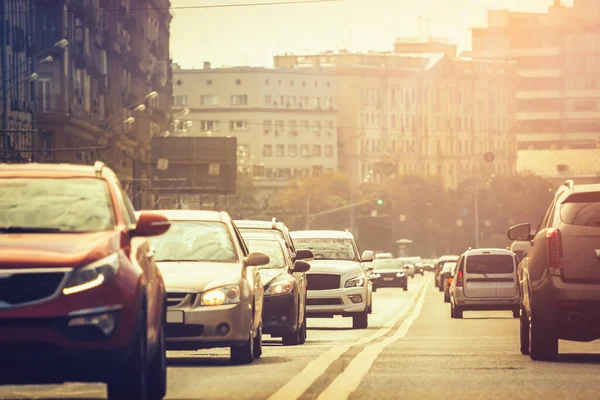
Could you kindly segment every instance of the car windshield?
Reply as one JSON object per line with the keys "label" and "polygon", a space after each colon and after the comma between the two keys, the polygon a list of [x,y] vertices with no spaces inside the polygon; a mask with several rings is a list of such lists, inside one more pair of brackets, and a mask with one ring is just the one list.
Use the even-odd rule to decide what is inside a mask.
{"label": "car windshield", "polygon": [[226,225],[220,222],[206,221],[172,221],[172,224],[167,233],[157,237],[150,238],[151,243],[155,250],[155,261],[178,261],[221,262],[232,263],[238,261],[237,253],[230,234]]}
{"label": "car windshield", "polygon": [[506,274],[514,272],[514,257],[511,255],[506,255],[498,254],[496,255],[473,255],[467,257],[466,266],[466,273],[489,274]]}
{"label": "car windshield", "polygon": [[443,269],[442,267],[443,272],[449,272],[453,269],[452,268],[456,266],[458,264],[455,262],[446,262],[445,264],[444,262]]}
{"label": "car windshield", "polygon": [[566,224],[584,226],[600,227],[600,193],[578,193],[570,196],[562,205],[560,211],[561,220]]}
{"label": "car windshield", "polygon": [[111,230],[116,226],[114,209],[110,195],[107,182],[101,179],[91,178],[9,178],[0,180],[0,232],[93,232]]}
{"label": "car windshield", "polygon": [[352,239],[322,238],[299,238],[294,240],[296,248],[311,250],[313,253],[314,259],[329,260],[339,260],[358,261],[358,259]]}
{"label": "car windshield", "polygon": [[377,259],[372,262],[374,270],[391,269],[400,269],[404,268],[402,262],[395,259]]}
{"label": "car windshield", "polygon": [[285,240],[285,238],[282,231],[277,230],[273,229],[253,228],[241,228],[237,227],[241,234],[248,233],[255,233],[270,234],[274,236]]}
{"label": "car windshield", "polygon": [[251,252],[261,252],[269,256],[270,260],[267,265],[260,266],[260,269],[282,269],[286,267],[285,259],[283,251],[279,242],[272,240],[245,238],[246,244]]}

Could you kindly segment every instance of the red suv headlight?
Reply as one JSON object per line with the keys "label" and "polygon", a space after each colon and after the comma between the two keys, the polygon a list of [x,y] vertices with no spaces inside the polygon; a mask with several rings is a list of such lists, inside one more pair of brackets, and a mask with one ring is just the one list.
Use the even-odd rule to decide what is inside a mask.
{"label": "red suv headlight", "polygon": [[72,273],[67,283],[63,289],[63,295],[69,295],[79,293],[99,286],[115,277],[119,268],[119,261],[118,254],[116,253],[83,267],[75,269]]}

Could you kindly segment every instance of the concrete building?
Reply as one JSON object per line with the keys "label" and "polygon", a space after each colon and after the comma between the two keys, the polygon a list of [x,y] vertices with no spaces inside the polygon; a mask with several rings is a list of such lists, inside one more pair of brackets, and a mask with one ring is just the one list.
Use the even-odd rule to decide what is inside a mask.
{"label": "concrete building", "polygon": [[600,3],[596,0],[574,0],[572,8],[563,6],[560,0],[555,0],[547,13],[520,13],[503,10],[488,11],[488,28],[476,28],[472,30],[473,57],[478,59],[507,60],[517,61],[519,66],[519,78],[517,92],[517,103],[518,141],[520,149],[559,149],[594,148],[600,144]]}
{"label": "concrete building", "polygon": [[[483,173],[514,174],[516,167],[516,142],[513,132],[516,65],[510,63],[478,62],[455,58],[456,47],[446,43],[426,43],[420,47],[418,40],[396,40],[396,50],[411,53],[329,53],[314,55],[284,55],[275,57],[275,66],[300,69],[304,67],[317,68],[335,73],[338,80],[340,167],[356,182],[379,180],[393,173],[438,176],[447,188],[457,188],[460,183],[468,179],[480,177]],[[487,153],[493,153],[494,163],[486,163],[483,156]]]}
{"label": "concrete building", "polygon": [[235,136],[238,140],[238,165],[241,172],[252,176],[257,186],[261,188],[277,188],[285,185],[290,178],[318,175],[327,170],[338,169],[337,130],[337,84],[334,74],[325,71],[239,67],[233,68],[211,68],[207,62],[203,69],[174,69],[173,113],[177,115],[183,108],[190,110],[187,115],[178,118],[175,135],[190,135]]}

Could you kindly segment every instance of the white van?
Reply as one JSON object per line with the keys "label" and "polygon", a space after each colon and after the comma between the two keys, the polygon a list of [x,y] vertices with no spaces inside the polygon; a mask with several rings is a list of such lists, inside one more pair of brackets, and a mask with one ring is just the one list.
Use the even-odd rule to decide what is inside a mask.
{"label": "white van", "polygon": [[464,311],[489,310],[506,310],[513,311],[513,318],[519,318],[520,310],[520,297],[517,270],[518,260],[512,251],[505,249],[477,249],[467,251],[459,258],[450,289],[451,318],[462,318]]}

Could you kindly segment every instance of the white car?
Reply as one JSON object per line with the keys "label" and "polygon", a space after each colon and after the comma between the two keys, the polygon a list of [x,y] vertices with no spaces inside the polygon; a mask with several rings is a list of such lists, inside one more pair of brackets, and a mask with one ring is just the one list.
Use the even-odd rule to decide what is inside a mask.
{"label": "white car", "polygon": [[353,235],[344,231],[295,231],[290,234],[297,248],[312,250],[314,258],[311,262],[311,269],[306,273],[307,279],[307,316],[329,318],[338,315],[345,317],[353,317],[353,329],[364,329],[368,327],[368,316],[371,306],[371,283],[362,263],[372,261],[373,253],[368,250],[366,259],[361,259]]}
{"label": "white car", "polygon": [[463,318],[463,311],[474,310],[512,310],[514,319],[520,317],[520,296],[517,269],[518,262],[516,256],[512,251],[504,249],[477,249],[465,252],[459,259],[450,288],[451,318]]}

